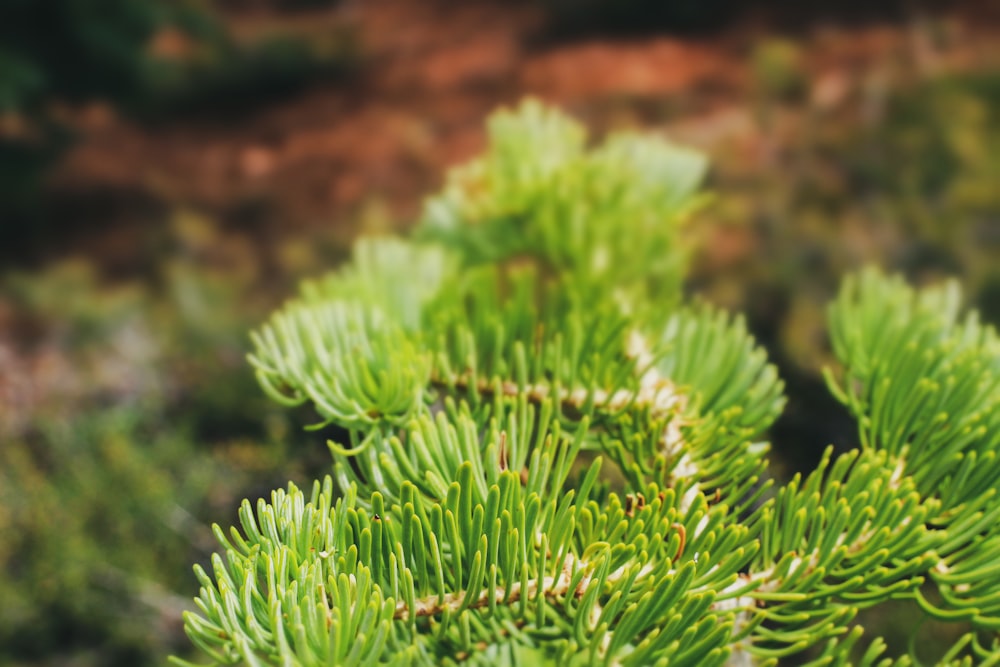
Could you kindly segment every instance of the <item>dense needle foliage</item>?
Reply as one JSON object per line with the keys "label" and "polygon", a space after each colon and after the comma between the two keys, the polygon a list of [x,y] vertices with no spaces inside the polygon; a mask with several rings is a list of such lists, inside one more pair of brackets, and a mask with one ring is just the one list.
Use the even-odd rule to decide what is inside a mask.
{"label": "dense needle foliage", "polygon": [[311,284],[254,334],[251,361],[264,390],[282,405],[312,404],[322,424],[341,428],[344,441],[331,443],[333,474],[303,490],[292,485],[240,510],[240,528],[214,530],[221,546],[209,572],[195,567],[202,589],[185,629],[212,664],[287,665],[449,664],[676,665],[767,664],[799,653],[818,664],[912,664],[908,655],[886,657],[886,645],[853,622],[859,611],[893,599],[913,599],[931,616],[965,624],[960,641],[933,657],[943,663],[984,664],[1000,661],[1000,500],[1000,343],[996,331],[961,311],[956,286],[919,290],[872,270],[850,277],[828,312],[838,367],[827,371],[830,388],[858,419],[861,448],[837,456],[829,449],[817,470],[778,489],[768,479],[764,434],[784,407],[781,380],[740,319],[682,298],[687,250],[683,240],[705,166],[701,156],[662,141],[623,133],[591,149],[581,128],[551,109],[528,103],[493,117],[485,156],[452,172],[442,193],[430,199],[413,239],[363,239],[346,268]]}

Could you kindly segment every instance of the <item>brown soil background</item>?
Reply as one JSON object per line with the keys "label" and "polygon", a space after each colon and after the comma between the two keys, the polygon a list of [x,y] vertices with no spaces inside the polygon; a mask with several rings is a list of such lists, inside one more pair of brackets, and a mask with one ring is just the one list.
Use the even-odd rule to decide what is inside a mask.
{"label": "brown soil background", "polygon": [[[392,220],[411,220],[418,212],[421,198],[440,184],[445,169],[474,155],[484,144],[483,120],[491,110],[531,95],[560,105],[596,130],[640,126],[709,151],[739,151],[765,168],[777,137],[756,118],[752,107],[759,90],[749,63],[755,46],[768,39],[787,39],[799,49],[808,84],[807,96],[813,107],[840,105],[855,82],[876,76],[890,62],[927,74],[979,67],[985,61],[1000,62],[1000,8],[991,2],[942,3],[903,21],[878,11],[826,13],[822,5],[810,12],[745,11],[727,26],[695,35],[555,34],[537,2],[376,0],[340,3],[331,10],[275,14],[243,7],[227,18],[234,31],[249,38],[276,27],[308,34],[347,28],[357,41],[361,66],[347,79],[317,83],[300,93],[250,108],[203,113],[146,126],[118,116],[106,105],[96,104],[67,112],[80,137],[49,178],[46,197],[65,231],[49,251],[75,250],[101,257],[108,267],[130,268],[149,222],[178,207],[197,210],[227,225],[270,238],[325,228],[346,243],[358,231],[360,212],[377,203]],[[952,35],[947,49],[935,48],[920,29],[921,20],[931,20]],[[157,47],[172,48],[168,35]]]}

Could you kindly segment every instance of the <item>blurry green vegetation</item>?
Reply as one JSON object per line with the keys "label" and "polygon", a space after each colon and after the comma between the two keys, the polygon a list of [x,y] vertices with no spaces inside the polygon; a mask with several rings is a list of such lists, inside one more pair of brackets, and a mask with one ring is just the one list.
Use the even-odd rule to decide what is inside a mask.
{"label": "blurry green vegetation", "polygon": [[352,57],[348,34],[334,31],[326,40],[310,41],[279,34],[265,35],[248,43],[231,36],[209,2],[194,0],[58,0],[41,4],[30,0],[2,0],[0,10],[0,112],[18,111],[31,115],[52,99],[76,101],[98,98],[110,100],[131,111],[149,114],[172,111],[171,106],[196,98],[222,96],[249,86],[257,95],[271,87],[300,83],[319,71],[342,70]]}
{"label": "blurry green vegetation", "polygon": [[54,107],[100,99],[137,118],[154,122],[182,112],[199,111],[234,114],[321,77],[341,77],[354,67],[356,49],[350,29],[335,29],[307,36],[271,31],[248,38],[233,36],[208,0],[0,0],[0,220],[31,214],[37,206],[36,192],[42,172],[58,157],[73,137]]}
{"label": "blurry green vegetation", "polygon": [[[714,296],[731,305],[756,300],[744,288],[747,282],[766,287],[781,298],[821,303],[834,292],[838,276],[867,261],[876,261],[922,282],[947,275],[958,275],[969,290],[974,305],[993,321],[1000,315],[995,299],[1000,273],[996,259],[1000,244],[1000,112],[1000,71],[941,78],[896,90],[854,91],[866,97],[844,111],[811,109],[790,122],[786,112],[772,105],[761,108],[765,123],[785,133],[759,149],[770,152],[771,168],[761,169],[758,156],[734,151],[722,154],[715,164],[715,186],[726,195],[717,199],[711,216],[733,235],[745,234],[752,251],[739,263],[705,278]],[[803,348],[792,355],[808,363],[812,352]]]}
{"label": "blurry green vegetation", "polygon": [[0,8],[0,69],[7,75],[0,78],[0,110],[35,110],[50,96],[75,100],[99,96],[126,101],[134,99],[149,82],[159,64],[149,50],[150,42],[158,30],[171,26],[193,37],[217,39],[218,26],[194,3],[133,0],[61,0],[49,3],[40,3],[29,0],[4,0]]}
{"label": "blurry green vegetation", "polygon": [[[246,331],[276,299],[264,284],[280,292],[293,278],[263,279],[254,249],[221,238],[207,221],[181,214],[173,223],[167,250],[154,261],[148,277],[123,284],[105,284],[90,263],[70,260],[35,274],[10,274],[0,278],[0,369],[0,553],[0,665],[161,665],[166,654],[188,650],[179,620],[193,593],[189,563],[204,561],[212,547],[211,522],[232,520],[236,500],[284,482],[289,464],[294,477],[309,479],[324,452],[294,452],[302,440],[300,424],[264,400],[245,361]],[[207,256],[223,244],[231,248],[225,261]]]}
{"label": "blurry green vegetation", "polygon": [[[757,107],[764,135],[755,151],[722,150],[714,164],[715,189],[722,194],[708,213],[720,226],[719,240],[741,238],[748,249],[738,261],[705,269],[695,285],[720,303],[749,312],[756,328],[778,355],[801,369],[818,367],[823,358],[822,306],[835,292],[838,276],[872,261],[924,283],[947,275],[961,278],[972,303],[991,322],[1000,319],[1000,115],[1000,71],[975,74],[957,75],[895,85],[879,80],[846,85],[843,103],[830,109],[812,103],[799,108],[775,103],[773,94]],[[766,75],[760,85],[768,91],[773,83]]]}
{"label": "blurry green vegetation", "polygon": [[110,407],[82,415],[46,417],[31,436],[20,438],[4,446],[0,489],[4,510],[0,520],[5,536],[0,557],[7,573],[0,587],[4,603],[0,615],[0,660],[8,663],[34,659],[48,665],[71,660],[94,664],[148,664],[155,654],[169,651],[176,640],[175,616],[184,608],[180,595],[185,554],[199,555],[197,541],[206,539],[205,527],[192,517],[220,478],[231,484],[237,480],[220,460],[190,467],[197,454],[186,428],[168,427],[141,409]]}
{"label": "blurry green vegetation", "polygon": [[802,95],[806,88],[806,74],[802,65],[802,52],[794,42],[783,39],[767,39],[755,46],[751,55],[751,65],[755,79],[768,97],[775,99],[793,99]]}
{"label": "blurry green vegetation", "polygon": [[253,105],[284,93],[290,92],[317,78],[343,76],[353,68],[357,58],[356,48],[349,30],[335,30],[305,38],[301,35],[285,35],[279,31],[262,35],[250,41],[237,41],[224,36],[193,46],[187,56],[159,66],[151,72],[146,95],[139,100],[139,114],[155,118],[178,112],[209,109],[213,112],[238,113]]}

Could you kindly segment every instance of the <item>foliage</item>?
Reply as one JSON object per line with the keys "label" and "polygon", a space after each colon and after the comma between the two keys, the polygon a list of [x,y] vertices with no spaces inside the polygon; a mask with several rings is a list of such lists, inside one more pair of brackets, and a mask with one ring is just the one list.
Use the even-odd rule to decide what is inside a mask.
{"label": "foliage", "polygon": [[[57,107],[99,100],[142,120],[159,120],[181,112],[205,109],[233,114],[320,77],[342,76],[353,67],[355,47],[349,30],[335,29],[307,38],[274,32],[246,40],[230,33],[208,2],[196,0],[55,0],[43,3],[30,0],[0,0],[0,215],[5,221],[0,227],[30,227],[15,222],[39,214],[38,191],[43,173],[73,141],[73,130]],[[12,235],[10,242],[18,243],[25,230],[0,229]]]}
{"label": "foliage", "polygon": [[[334,474],[303,489],[293,484],[241,509],[239,528],[214,530],[221,547],[209,571],[197,566],[199,612],[184,615],[186,631],[212,664],[767,664],[814,647],[814,664],[911,664],[912,657],[884,658],[885,644],[851,623],[859,611],[897,598],[915,599],[929,616],[968,623],[971,630],[938,656],[945,665],[1000,661],[1000,591],[995,562],[1000,543],[997,456],[1000,338],[973,313],[959,320],[956,287],[918,291],[872,270],[847,280],[829,315],[839,366],[828,373],[831,390],[857,417],[863,447],[835,457],[829,449],[816,470],[776,490],[767,477],[767,445],[759,441],[784,404],[781,380],[738,318],[677,299],[684,271],[658,271],[661,253],[677,249],[702,166],[686,151],[658,141],[621,153],[608,147],[641,145],[632,135],[617,136],[586,152],[580,128],[531,102],[493,118],[487,155],[453,173],[443,194],[431,199],[414,241],[375,239],[360,242],[352,264],[304,290],[254,334],[253,364],[264,390],[281,404],[311,404],[322,420],[346,431],[340,442],[330,442]],[[659,226],[635,214],[655,211]]]}
{"label": "foliage", "polygon": [[894,52],[898,61],[886,56],[875,70],[855,71],[845,66],[814,71],[815,65],[787,71],[808,82],[807,95],[789,98],[761,73],[752,115],[741,116],[749,132],[720,137],[713,148],[712,185],[722,193],[705,214],[709,238],[692,270],[692,284],[706,299],[745,314],[751,330],[768,351],[789,387],[790,404],[771,432],[777,465],[796,471],[814,468],[819,451],[800,442],[834,443],[841,448],[853,446],[857,437],[849,414],[826,392],[819,368],[834,361],[828,349],[822,306],[836,295],[841,276],[873,263],[923,285],[952,276],[960,280],[969,302],[994,327],[1000,322],[1000,238],[996,233],[1000,191],[990,185],[1000,180],[1000,101],[997,72],[984,62],[977,72],[922,72],[911,56]]}
{"label": "foliage", "polygon": [[[256,87],[266,87],[279,77],[297,77],[321,63],[322,55],[309,45],[278,37],[247,45],[237,42],[216,18],[209,3],[186,0],[179,2],[132,0],[61,0],[43,5],[25,0],[5,0],[0,7],[0,75],[0,112],[36,110],[49,99],[77,101],[98,98],[113,100],[133,110],[150,111],[176,97],[192,95],[195,90],[201,95],[220,85],[229,88],[250,86],[248,69],[257,73]],[[157,48],[158,35],[172,39],[171,45]],[[341,48],[333,55],[343,57],[347,53]]]}
{"label": "foliage", "polygon": [[796,45],[788,40],[771,38],[756,44],[751,55],[751,63],[754,79],[769,96],[778,99],[793,99],[797,96],[801,96],[806,84],[802,65],[802,55]]}
{"label": "foliage", "polygon": [[[749,235],[746,260],[699,270],[699,287],[713,298],[749,313],[757,331],[776,330],[765,338],[770,350],[779,350],[802,371],[826,361],[814,341],[822,339],[820,306],[836,294],[840,276],[866,263],[878,263],[921,283],[956,274],[969,291],[969,298],[990,322],[999,322],[995,295],[1000,285],[996,215],[1000,202],[995,184],[1000,178],[1000,76],[989,70],[974,74],[948,74],[915,81],[892,69],[884,78],[869,83],[838,73],[829,77],[828,86],[841,88],[839,103],[804,102],[798,109],[763,98],[758,109],[764,159],[731,145],[720,146],[713,176],[716,187],[726,192],[709,213],[731,236]],[[762,73],[761,89],[768,90],[769,82]]]}
{"label": "foliage", "polygon": [[240,247],[195,217],[183,214],[149,260],[149,280],[108,282],[88,261],[66,261],[42,272],[5,274],[0,283],[0,396],[0,570],[0,665],[138,666],[163,664],[166,655],[185,650],[179,614],[190,607],[191,581],[184,573],[190,561],[206,562],[214,544],[209,523],[229,519],[239,498],[293,478],[309,479],[317,473],[309,455],[294,454],[298,442],[291,418],[268,405],[242,362],[243,331],[273,303],[253,273],[255,256],[206,259],[209,250]]}
{"label": "foliage", "polygon": [[[5,661],[34,658],[53,653],[62,653],[62,660],[94,652],[94,664],[137,664],[177,647],[172,619],[186,607],[184,599],[172,591],[183,590],[182,582],[168,573],[204,548],[203,527],[187,511],[209,492],[221,466],[203,466],[197,472],[186,469],[193,452],[188,433],[168,428],[147,417],[137,424],[138,410],[117,409],[71,419],[50,418],[35,434],[5,443],[0,485],[4,508],[2,522],[5,538],[0,560],[5,570],[0,644]],[[148,627],[160,628],[151,639]]]}
{"label": "foliage", "polygon": [[22,0],[6,0],[2,6],[0,66],[7,72],[0,98],[0,109],[6,111],[35,107],[46,94],[75,99],[85,96],[101,95],[119,99],[133,95],[144,83],[155,64],[147,48],[156,31],[167,25],[177,25],[206,36],[215,29],[193,3],[144,2],[132,0],[103,0],[99,2],[61,1],[44,5]]}

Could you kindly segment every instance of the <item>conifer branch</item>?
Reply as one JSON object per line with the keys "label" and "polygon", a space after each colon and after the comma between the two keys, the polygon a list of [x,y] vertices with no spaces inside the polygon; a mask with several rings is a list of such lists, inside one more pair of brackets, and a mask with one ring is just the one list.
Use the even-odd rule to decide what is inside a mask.
{"label": "conifer branch", "polygon": [[705,168],[701,156],[659,140],[619,134],[590,150],[581,126],[535,102],[492,117],[487,153],[450,174],[443,191],[430,199],[412,239],[362,239],[349,265],[312,283],[252,335],[251,363],[265,392],[283,405],[311,404],[321,420],[346,430],[348,442],[331,444],[333,473],[306,493],[292,485],[240,510],[240,528],[214,529],[221,548],[208,573],[197,566],[199,612],[184,615],[187,634],[214,665],[500,664],[547,660],[567,665],[770,665],[810,649],[816,665],[909,664],[910,657],[886,658],[887,644],[852,624],[860,610],[905,597],[939,620],[965,622],[971,631],[940,655],[942,664],[997,663],[1000,647],[1000,341],[994,329],[961,312],[957,286],[917,290],[873,270],[849,277],[830,310],[831,340],[840,366],[825,372],[831,392],[855,415],[862,447],[836,456],[828,448],[816,470],[777,488],[768,478],[765,433],[784,407],[783,383],[742,320],[705,305],[683,303],[684,228],[702,200],[696,190]]}

